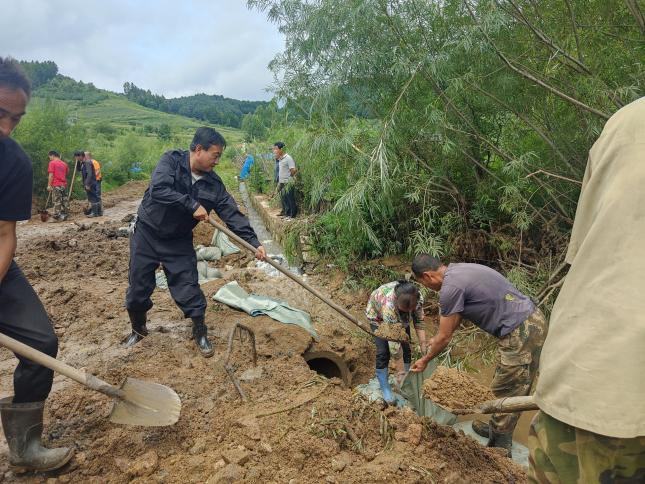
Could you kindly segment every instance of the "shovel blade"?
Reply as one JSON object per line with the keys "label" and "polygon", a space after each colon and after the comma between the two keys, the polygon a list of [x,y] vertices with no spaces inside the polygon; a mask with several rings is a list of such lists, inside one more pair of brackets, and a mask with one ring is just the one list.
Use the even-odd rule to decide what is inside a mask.
{"label": "shovel blade", "polygon": [[115,423],[129,425],[154,426],[166,426],[175,424],[179,417],[181,409],[181,400],[175,391],[168,387],[160,384],[144,381],[127,377],[120,387],[124,397],[114,400],[110,420]]}

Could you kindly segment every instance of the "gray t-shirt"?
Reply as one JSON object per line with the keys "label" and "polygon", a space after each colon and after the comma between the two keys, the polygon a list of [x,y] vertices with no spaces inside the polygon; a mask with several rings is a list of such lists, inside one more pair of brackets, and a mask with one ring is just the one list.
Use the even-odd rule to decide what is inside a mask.
{"label": "gray t-shirt", "polygon": [[295,169],[296,167],[295,163],[293,159],[289,154],[285,154],[283,157],[279,159],[279,172],[278,179],[279,183],[287,183],[291,177],[290,169]]}
{"label": "gray t-shirt", "polygon": [[469,263],[448,264],[439,295],[439,300],[442,316],[446,316],[461,312],[462,317],[472,322],[483,330],[499,338],[505,336],[527,319],[530,314],[535,311],[535,306],[531,299],[520,292],[505,278],[498,272],[488,267],[482,265]]}

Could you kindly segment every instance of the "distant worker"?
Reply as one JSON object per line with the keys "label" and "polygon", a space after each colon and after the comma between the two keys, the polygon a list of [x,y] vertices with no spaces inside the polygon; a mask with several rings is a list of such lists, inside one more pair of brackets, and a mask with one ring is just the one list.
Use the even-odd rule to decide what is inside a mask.
{"label": "distant worker", "polygon": [[87,197],[89,204],[89,208],[86,212],[87,217],[99,217],[99,199],[96,192],[97,190],[95,170],[91,159],[86,159],[84,151],[76,151],[74,155],[77,165],[80,168],[82,176],[82,181]]}
{"label": "distant worker", "polygon": [[[538,370],[539,356],[549,326],[540,309],[498,272],[483,265],[468,263],[455,263],[447,265],[426,253],[415,256],[412,265],[412,270],[417,281],[429,288],[439,292],[440,318],[438,332],[428,342],[429,352],[413,364],[411,371],[422,372],[430,361],[437,356],[446,348],[463,319],[469,320],[481,329],[499,339],[497,349],[497,365],[491,387],[492,392],[496,397],[523,396],[529,395]],[[511,457],[512,436],[520,414],[494,414],[488,423],[473,421],[473,429],[476,433],[489,439],[488,446],[505,448]]]}
{"label": "distant worker", "polygon": [[69,212],[67,194],[67,177],[69,169],[67,163],[60,159],[59,153],[53,150],[48,153],[49,160],[48,169],[48,181],[47,190],[52,193],[54,208],[54,214],[53,218],[58,221],[63,221],[67,219]]}
{"label": "distant worker", "polygon": [[101,164],[96,160],[92,158],[92,153],[88,151],[84,152],[85,159],[91,160],[94,169],[96,181],[96,193],[98,201],[98,213],[101,217],[103,214],[102,191],[102,181]]}
{"label": "distant worker", "polygon": [[645,306],[645,217],[645,162],[645,97],[618,110],[607,122],[598,139],[590,150],[566,258],[570,268],[552,311],[549,334],[544,344],[540,362],[540,373],[534,397],[541,411],[533,419],[529,433],[529,481],[543,483],[645,483]]}
{"label": "distant worker", "polygon": [[277,215],[292,218],[296,217],[298,210],[296,202],[295,189],[295,176],[297,171],[295,163],[292,157],[284,151],[285,144],[282,142],[276,142],[273,147],[273,152],[278,165],[278,182],[277,191],[280,195],[282,207],[282,211]]}
{"label": "distant worker", "polygon": [[171,295],[184,314],[184,318],[191,318],[193,326],[193,338],[201,354],[207,358],[213,355],[212,346],[207,337],[207,327],[205,323],[206,300],[199,286],[195,252],[193,246],[193,230],[199,221],[207,220],[211,209],[215,211],[231,230],[256,248],[256,258],[263,260],[266,254],[247,218],[239,210],[237,204],[213,169],[218,163],[226,145],[225,140],[220,133],[210,128],[202,127],[197,129],[190,147],[190,151],[172,150],[163,154],[152,174],[150,182],[139,207],[134,231],[130,240],[129,286],[127,290],[125,303],[133,331],[125,342],[126,348],[134,345],[148,334],[146,326],[147,312],[152,306],[151,296],[155,287],[155,271],[161,264],[165,273]]}
{"label": "distant worker", "polygon": [[[25,113],[31,90],[29,82],[16,61],[0,57],[0,332],[55,358],[58,350],[58,340],[49,317],[38,296],[13,258],[16,250],[16,222],[31,219],[33,175],[31,160],[18,143],[9,137]],[[24,470],[40,472],[58,469],[71,459],[73,451],[64,447],[49,449],[42,446],[43,417],[45,402],[52,388],[53,371],[16,354],[19,361],[13,376],[14,395],[0,399],[0,414],[4,433],[9,449],[9,463]]]}
{"label": "distant worker", "polygon": [[[406,332],[410,338],[410,323],[413,323],[422,354],[426,354],[426,338],[423,308],[423,299],[417,286],[411,282],[403,280],[388,283],[381,286],[371,293],[366,310],[366,316],[370,323],[372,331],[376,331],[381,324],[399,324],[403,326]],[[376,348],[376,375],[385,401],[388,405],[395,404],[395,399],[389,381],[390,345],[395,346],[397,374],[397,380],[400,385],[403,375],[410,369],[411,357],[411,348],[409,343],[390,343],[388,340],[374,336]]]}

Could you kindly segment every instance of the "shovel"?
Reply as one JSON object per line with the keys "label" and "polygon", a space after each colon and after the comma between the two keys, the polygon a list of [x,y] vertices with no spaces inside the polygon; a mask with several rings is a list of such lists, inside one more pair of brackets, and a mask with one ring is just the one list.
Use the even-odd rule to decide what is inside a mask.
{"label": "shovel", "polygon": [[458,415],[481,414],[506,413],[513,413],[517,412],[537,410],[539,409],[532,396],[517,396],[515,397],[507,397],[483,402],[475,407],[467,409],[447,409],[452,413]]}
{"label": "shovel", "polygon": [[39,211],[41,221],[43,222],[47,222],[49,218],[50,215],[47,209],[51,195],[51,190],[48,194],[45,205],[43,209]]}
{"label": "shovel", "polygon": [[[352,323],[370,335],[374,336],[370,328],[364,323],[362,323],[355,317],[343,308],[331,301],[317,290],[311,286],[301,278],[284,268],[267,256],[265,261],[279,271],[300,285],[340,314]],[[253,246],[219,223],[214,218],[209,216],[208,221],[211,225],[218,229],[227,235],[233,240],[245,248],[254,253],[256,250]]]}
{"label": "shovel", "polygon": [[0,334],[0,345],[30,360],[64,375],[93,390],[100,392],[113,398],[113,405],[110,417],[111,421],[119,424],[149,426],[165,426],[175,424],[180,416],[181,404],[179,396],[170,387],[127,377],[120,387],[114,386],[92,375],[76,369],[33,348],[3,334]]}

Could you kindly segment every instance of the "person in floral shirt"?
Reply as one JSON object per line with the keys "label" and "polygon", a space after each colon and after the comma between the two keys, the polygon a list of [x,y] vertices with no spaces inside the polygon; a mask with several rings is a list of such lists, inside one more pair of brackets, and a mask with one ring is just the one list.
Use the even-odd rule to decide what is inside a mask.
{"label": "person in floral shirt", "polygon": [[[423,308],[423,299],[418,288],[414,283],[404,280],[386,283],[373,291],[369,299],[366,310],[366,316],[370,322],[372,331],[376,330],[380,324],[385,323],[402,325],[410,337],[410,320],[413,323],[422,354],[426,353],[426,339]],[[395,343],[375,336],[376,354],[376,374],[386,403],[391,404],[395,401],[389,382],[389,364],[391,352],[395,355],[397,374],[401,379],[410,368],[411,358],[411,349],[409,343]]]}

